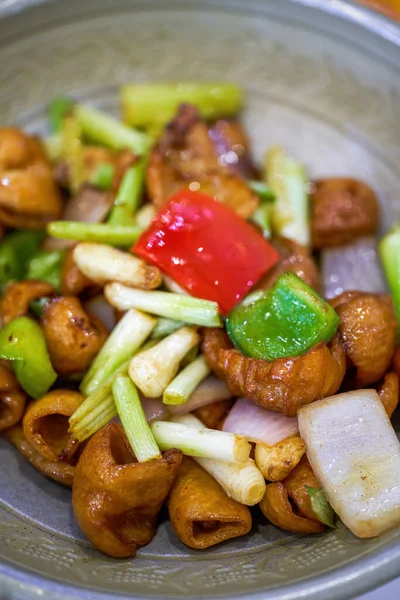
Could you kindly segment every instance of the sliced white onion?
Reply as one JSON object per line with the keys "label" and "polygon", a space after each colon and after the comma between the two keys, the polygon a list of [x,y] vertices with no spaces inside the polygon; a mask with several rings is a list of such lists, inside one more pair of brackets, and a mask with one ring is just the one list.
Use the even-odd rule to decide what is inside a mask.
{"label": "sliced white onion", "polygon": [[284,439],[298,433],[298,422],[297,417],[287,417],[281,414],[265,410],[259,407],[246,398],[241,398],[236,402],[225,421],[221,430],[246,436],[250,441],[263,443],[269,446],[272,446]]}
{"label": "sliced white onion", "polygon": [[85,308],[98,317],[107,327],[111,332],[114,328],[116,323],[115,313],[114,309],[107,301],[104,296],[105,295],[100,294],[90,299],[85,302]]}
{"label": "sliced white onion", "polygon": [[170,413],[175,416],[186,414],[204,406],[206,406],[214,402],[225,400],[233,397],[226,383],[222,380],[214,376],[210,376],[200,383],[185,404],[177,405],[170,405],[169,408]]}
{"label": "sliced white onion", "polygon": [[301,436],[304,440],[309,461],[333,508],[347,527],[357,536],[363,538],[376,536],[400,523],[400,444],[376,390],[358,390],[323,399],[301,408],[298,416]]}
{"label": "sliced white onion", "polygon": [[386,288],[385,281],[377,250],[377,242],[375,237],[366,237],[344,246],[326,249],[322,252],[321,259],[322,272],[325,295],[326,299],[331,299],[345,291],[356,290],[367,292],[376,293],[385,292]]}
{"label": "sliced white onion", "polygon": [[160,420],[168,420],[171,416],[166,406],[162,401],[162,398],[152,398],[142,397],[141,400],[143,409],[145,413],[147,419],[149,423],[151,423]]}

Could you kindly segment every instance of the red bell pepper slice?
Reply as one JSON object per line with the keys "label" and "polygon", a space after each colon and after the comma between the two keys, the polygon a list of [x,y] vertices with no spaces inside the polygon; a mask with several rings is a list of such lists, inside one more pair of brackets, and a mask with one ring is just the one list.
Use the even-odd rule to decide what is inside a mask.
{"label": "red bell pepper slice", "polygon": [[276,263],[279,257],[277,252],[259,233],[255,228],[240,217],[225,205],[204,194],[185,189],[177,193],[159,212],[150,226],[140,237],[131,249],[134,253],[154,264],[171,277],[193,296],[218,302],[222,314],[227,314],[260,278],[269,269]]}

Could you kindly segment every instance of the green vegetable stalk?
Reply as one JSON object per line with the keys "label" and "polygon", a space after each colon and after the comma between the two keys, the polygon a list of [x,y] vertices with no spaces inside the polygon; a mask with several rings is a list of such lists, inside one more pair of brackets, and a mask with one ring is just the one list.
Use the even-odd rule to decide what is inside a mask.
{"label": "green vegetable stalk", "polygon": [[187,365],[173,380],[167,387],[163,394],[163,403],[174,405],[182,404],[186,403],[191,395],[199,384],[209,375],[211,371],[206,362],[204,356],[201,355],[192,362]]}
{"label": "green vegetable stalk", "polygon": [[243,106],[243,92],[237,85],[229,83],[161,83],[157,84],[133,84],[121,86],[120,97],[124,119],[129,125],[141,128],[160,129],[173,118],[180,104],[187,103],[194,105],[198,108],[203,118],[207,120],[215,120],[222,117],[228,117],[236,115]]}
{"label": "green vegetable stalk", "polygon": [[145,161],[142,160],[127,170],[124,175],[114,201],[108,220],[109,225],[134,225],[135,221],[134,216],[137,211],[141,201],[144,184],[145,166]]}
{"label": "green vegetable stalk", "polygon": [[27,317],[20,317],[15,319],[3,327],[0,331],[0,358],[12,361],[15,373],[18,380],[23,389],[33,398],[38,398],[47,392],[49,388],[53,385],[57,377],[57,375],[52,366],[47,349],[43,332],[39,325],[34,321]]}
{"label": "green vegetable stalk", "polygon": [[88,182],[99,189],[104,191],[108,191],[111,187],[115,171],[114,166],[108,163],[100,163],[91,175]]}
{"label": "green vegetable stalk", "polygon": [[314,513],[318,520],[325,525],[331,528],[336,529],[336,514],[332,507],[328,501],[325,493],[322,489],[309,486],[305,485],[306,489],[311,502],[311,506]]}
{"label": "green vegetable stalk", "polygon": [[63,125],[63,121],[66,116],[73,111],[74,106],[74,102],[70,98],[63,96],[57,97],[50,103],[49,110],[50,129],[53,134],[61,133]]}
{"label": "green vegetable stalk", "polygon": [[86,106],[80,105],[76,105],[75,111],[84,135],[95,142],[114,149],[128,149],[137,154],[142,155],[147,153],[150,148],[153,140],[146,134],[129,127],[117,119],[96,109]]}
{"label": "green vegetable stalk", "polygon": [[248,298],[234,309],[228,316],[226,323],[227,332],[235,345],[247,356],[271,361],[277,358],[302,355],[313,346],[322,341],[328,342],[333,336],[339,323],[339,318],[335,311],[309,286],[292,272],[283,273],[269,291],[262,293],[258,292]]}
{"label": "green vegetable stalk", "polygon": [[107,223],[89,223],[74,221],[54,221],[48,224],[47,229],[48,234],[56,238],[67,239],[85,242],[94,242],[106,244],[113,246],[129,247],[136,241],[143,231],[143,229],[137,225],[114,225]]}
{"label": "green vegetable stalk", "polygon": [[400,225],[396,225],[385,235],[380,244],[380,255],[389,285],[398,322],[400,323]]}

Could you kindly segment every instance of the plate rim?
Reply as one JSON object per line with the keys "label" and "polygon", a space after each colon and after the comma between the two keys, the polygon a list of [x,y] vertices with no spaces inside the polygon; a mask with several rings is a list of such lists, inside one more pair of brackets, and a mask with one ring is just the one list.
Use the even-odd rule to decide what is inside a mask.
{"label": "plate rim", "polygon": [[[310,600],[347,600],[376,588],[396,578],[400,571],[400,541],[393,540],[386,547],[377,549],[347,564],[327,571],[315,577],[302,579],[295,583],[266,591],[241,593],[230,597],[240,600],[299,600],[304,597]],[[51,593],[58,600],[77,598],[84,600],[111,600],[116,597],[125,600],[143,600],[163,598],[157,595],[147,596],[134,596],[123,593],[116,595],[60,582],[52,578],[36,574],[23,566],[17,567],[11,563],[0,562],[0,584],[6,584],[7,598],[17,597],[21,599],[26,594],[37,596]],[[400,49],[400,23],[377,11],[353,0],[286,0],[287,3],[316,10],[324,14],[331,15],[370,32]],[[18,15],[26,10],[33,9],[39,5],[54,4],[61,0],[0,0],[0,20]],[[190,597],[190,600],[204,600],[204,597]]]}

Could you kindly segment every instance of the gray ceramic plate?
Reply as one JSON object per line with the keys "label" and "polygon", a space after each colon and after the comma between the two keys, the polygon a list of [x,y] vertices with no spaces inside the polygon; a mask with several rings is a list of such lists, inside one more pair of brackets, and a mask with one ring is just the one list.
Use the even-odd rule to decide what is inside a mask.
{"label": "gray ceramic plate", "polygon": [[[232,80],[246,86],[248,101],[245,119],[259,159],[267,146],[280,142],[304,160],[312,176],[349,174],[366,180],[377,190],[382,201],[385,226],[400,216],[399,192],[400,188],[400,29],[387,20],[344,0],[97,0],[32,1],[0,0],[0,122],[16,122],[33,131],[40,131],[45,125],[45,105],[54,95],[67,92],[110,110],[116,110],[116,86],[127,81],[194,79]],[[257,517],[251,535],[206,553],[191,551],[176,540],[167,521],[162,524],[155,539],[132,560],[111,560],[92,549],[77,528],[71,512],[70,492],[38,474],[1,440],[0,445],[0,590],[5,598],[99,599],[115,594],[137,598],[239,597],[249,599],[339,599],[352,597],[391,578],[400,572],[400,529],[374,540],[359,541],[344,529],[313,537],[296,537],[276,529]]]}

